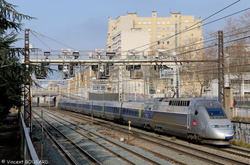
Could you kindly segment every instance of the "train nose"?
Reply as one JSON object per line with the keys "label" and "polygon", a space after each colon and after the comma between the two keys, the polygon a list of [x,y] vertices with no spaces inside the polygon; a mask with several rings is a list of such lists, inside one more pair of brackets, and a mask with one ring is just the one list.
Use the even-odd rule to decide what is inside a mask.
{"label": "train nose", "polygon": [[224,130],[225,135],[225,139],[232,139],[234,135],[234,133],[233,129],[229,129],[231,130]]}
{"label": "train nose", "polygon": [[234,133],[233,129],[215,129],[213,133],[215,138],[222,139],[228,139],[228,140],[233,138]]}

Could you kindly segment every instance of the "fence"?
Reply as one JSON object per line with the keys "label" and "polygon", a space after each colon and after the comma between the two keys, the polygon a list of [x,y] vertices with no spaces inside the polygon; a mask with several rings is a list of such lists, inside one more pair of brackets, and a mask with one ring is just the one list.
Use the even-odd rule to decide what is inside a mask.
{"label": "fence", "polygon": [[250,107],[248,106],[246,107],[237,107],[232,109],[232,117],[237,117],[250,118]]}
{"label": "fence", "polygon": [[22,114],[23,113],[19,113],[19,123],[20,127],[21,141],[21,152],[23,160],[23,164],[28,164],[41,165],[41,164],[40,160],[39,160],[33,145],[29,135],[29,128],[27,128],[24,122],[24,120]]}
{"label": "fence", "polygon": [[250,124],[244,123],[233,123],[234,128],[235,132],[234,139],[238,141],[242,141],[248,143],[250,143]]}

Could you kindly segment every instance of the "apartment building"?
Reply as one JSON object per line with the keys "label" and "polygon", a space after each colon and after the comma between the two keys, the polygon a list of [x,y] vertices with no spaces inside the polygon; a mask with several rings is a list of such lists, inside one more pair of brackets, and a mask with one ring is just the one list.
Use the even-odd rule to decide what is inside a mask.
{"label": "apartment building", "polygon": [[109,18],[108,25],[107,50],[116,52],[124,57],[129,54],[129,51],[134,50],[139,52],[143,51],[144,56],[146,52],[156,52],[159,50],[170,50],[173,52],[178,52],[177,48],[184,45],[188,44],[192,40],[201,41],[203,40],[202,33],[202,18],[197,19],[193,16],[185,16],[180,13],[170,13],[170,17],[157,17],[157,12],[153,11],[151,17],[138,17],[136,13],[128,13],[124,16],[119,16],[118,18],[114,19]]}

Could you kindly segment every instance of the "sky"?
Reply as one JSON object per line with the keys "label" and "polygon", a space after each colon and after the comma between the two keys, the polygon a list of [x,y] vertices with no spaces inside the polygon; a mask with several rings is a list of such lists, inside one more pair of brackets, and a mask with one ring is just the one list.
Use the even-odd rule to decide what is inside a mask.
{"label": "sky", "polygon": [[[175,13],[180,11],[182,15],[193,15],[197,20],[200,16],[204,19],[212,15],[238,0],[70,0],[5,0],[17,6],[16,10],[21,13],[37,18],[37,19],[23,22],[23,29],[30,29],[44,36],[37,35],[39,39],[31,34],[30,37],[30,43],[43,50],[60,50],[64,48],[71,48],[77,50],[84,50],[105,49],[107,36],[108,24],[108,17],[115,19],[121,15],[126,15],[128,11],[130,13],[137,12],[138,17],[151,17],[152,10],[157,12],[157,17],[169,17],[171,12]],[[240,0],[239,2],[208,19],[204,23],[209,22],[250,7],[250,0]],[[222,30],[225,25],[225,20],[224,20],[203,27],[203,31],[206,32]],[[20,47],[24,47],[24,41],[20,40],[15,46]],[[20,33],[19,38],[24,39],[24,34]],[[235,15],[235,17],[241,16],[242,14]]]}

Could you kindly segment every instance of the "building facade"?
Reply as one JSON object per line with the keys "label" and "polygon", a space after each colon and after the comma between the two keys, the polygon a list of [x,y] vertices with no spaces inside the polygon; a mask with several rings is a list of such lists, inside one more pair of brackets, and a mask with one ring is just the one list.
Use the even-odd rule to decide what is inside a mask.
{"label": "building facade", "polygon": [[157,12],[153,11],[151,17],[138,17],[136,13],[129,13],[125,16],[120,16],[114,20],[109,17],[108,25],[107,50],[116,52],[124,55],[129,54],[129,51],[134,50],[139,52],[143,51],[144,55],[148,55],[147,52],[156,52],[159,50],[170,50],[173,52],[178,52],[177,48],[187,44],[192,40],[203,41],[202,32],[202,19],[195,19],[194,16],[184,16],[179,13],[170,13],[170,17],[157,17]]}

